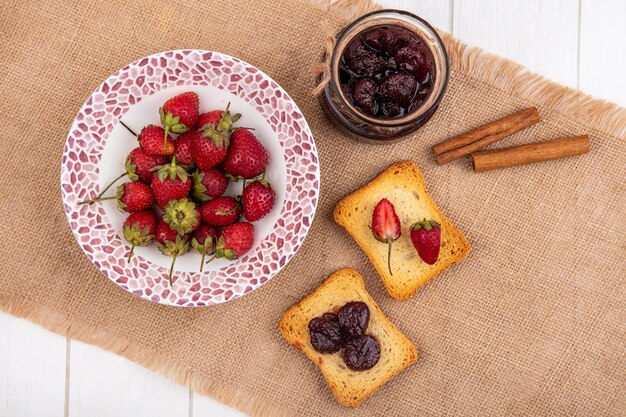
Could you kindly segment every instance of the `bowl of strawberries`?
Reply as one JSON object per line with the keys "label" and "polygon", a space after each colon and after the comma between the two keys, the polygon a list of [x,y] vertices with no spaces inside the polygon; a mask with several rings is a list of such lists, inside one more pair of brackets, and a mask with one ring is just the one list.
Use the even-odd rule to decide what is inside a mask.
{"label": "bowl of strawberries", "polygon": [[124,289],[150,301],[174,306],[205,306],[233,300],[257,288],[277,274],[294,255],[303,241],[313,220],[319,192],[319,164],[314,139],[303,115],[290,97],[275,81],[258,69],[236,58],[216,52],[195,50],[180,50],[163,52],[143,58],[119,70],[100,85],[81,108],[69,132],[61,166],[62,197],[69,224],[80,246],[96,266],[111,280]]}

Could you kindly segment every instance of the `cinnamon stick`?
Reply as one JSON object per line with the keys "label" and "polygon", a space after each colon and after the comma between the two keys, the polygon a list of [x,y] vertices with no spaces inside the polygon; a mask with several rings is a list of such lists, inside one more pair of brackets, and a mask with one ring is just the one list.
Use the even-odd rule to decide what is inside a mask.
{"label": "cinnamon stick", "polygon": [[540,122],[540,115],[535,107],[531,107],[494,121],[470,131],[446,140],[433,146],[432,148],[437,164],[442,165],[475,152],[482,148],[511,135],[516,132],[534,124]]}
{"label": "cinnamon stick", "polygon": [[476,152],[471,154],[473,166],[475,172],[482,172],[502,168],[556,159],[584,154],[589,152],[590,143],[588,135],[567,137],[554,140],[539,142],[501,149]]}

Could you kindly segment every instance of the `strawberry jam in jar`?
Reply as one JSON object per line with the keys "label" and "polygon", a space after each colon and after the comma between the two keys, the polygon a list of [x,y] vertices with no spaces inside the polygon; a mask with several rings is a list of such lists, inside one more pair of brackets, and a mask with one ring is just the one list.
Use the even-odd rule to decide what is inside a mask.
{"label": "strawberry jam in jar", "polygon": [[354,133],[371,139],[384,140],[394,139],[414,131],[428,121],[437,108],[446,90],[449,74],[448,57],[442,41],[434,29],[424,20],[410,13],[397,10],[382,10],[365,15],[343,29],[338,35],[332,55],[324,57],[328,70],[321,76],[328,80],[322,92],[323,105],[339,123]]}

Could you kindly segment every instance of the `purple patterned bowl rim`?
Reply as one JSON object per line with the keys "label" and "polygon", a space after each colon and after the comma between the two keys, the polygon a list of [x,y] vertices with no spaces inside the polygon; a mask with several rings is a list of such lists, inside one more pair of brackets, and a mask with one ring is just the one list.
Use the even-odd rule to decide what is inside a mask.
{"label": "purple patterned bowl rim", "polygon": [[[70,227],[80,247],[99,270],[115,284],[141,298],[166,305],[188,307],[208,306],[234,300],[258,288],[271,279],[287,265],[302,244],[313,222],[319,198],[320,182],[320,168],[316,145],[310,128],[298,106],[283,88],[264,72],[244,61],[226,54],[207,50],[181,49],[161,52],[138,59],[115,72],[97,87],[81,107],[71,126],[64,148],[61,166],[61,190],[64,209]],[[179,272],[178,288],[166,288],[163,278],[167,270],[136,255],[129,264],[121,254],[128,248],[110,223],[103,208],[99,205],[78,206],[78,202],[97,190],[98,167],[103,149],[111,131],[130,107],[144,97],[156,92],[179,85],[212,85],[238,96],[253,106],[270,125],[276,134],[283,150],[287,173],[285,198],[280,216],[269,235],[240,259],[218,270],[205,273],[191,272]],[[220,76],[210,71],[216,69],[206,64],[213,62],[231,70],[228,74],[240,75],[240,80],[255,79],[259,84],[258,88],[274,92],[261,101],[258,94],[248,98],[233,80],[225,85],[220,84]],[[155,70],[167,69],[169,65],[182,65],[191,71],[188,65],[182,64],[185,59],[194,56],[202,57],[194,65],[204,66],[206,71],[194,74],[200,81],[180,78],[180,72],[166,82],[159,81]],[[292,112],[281,121],[279,106],[268,112],[263,106],[273,101]],[[126,81],[135,82],[141,78],[140,95],[136,97],[131,94]],[[91,176],[90,186],[85,187],[76,181],[82,170],[83,178]],[[112,100],[112,94],[117,105],[113,113],[108,109],[103,112],[102,107]],[[155,271],[156,276],[144,276],[145,285],[137,287],[140,276]],[[125,108],[121,111],[118,102],[124,98]],[[293,227],[291,232],[282,233],[289,226]],[[254,277],[254,273],[262,270],[262,275]],[[97,102],[100,94],[105,103]],[[276,129],[287,128],[287,134]],[[120,265],[110,265],[111,259]],[[217,278],[221,279],[221,284],[215,285]],[[152,68],[151,74],[146,74],[148,68]],[[77,163],[81,164],[79,169],[74,169]]]}

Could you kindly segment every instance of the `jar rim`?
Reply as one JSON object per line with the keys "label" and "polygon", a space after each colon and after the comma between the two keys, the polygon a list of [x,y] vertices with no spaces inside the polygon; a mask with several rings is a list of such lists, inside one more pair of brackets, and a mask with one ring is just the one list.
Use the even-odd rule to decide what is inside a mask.
{"label": "jar rim", "polygon": [[[380,125],[390,127],[402,126],[413,122],[419,119],[437,107],[440,103],[447,89],[449,78],[450,67],[448,54],[442,39],[432,25],[425,20],[418,16],[405,10],[391,9],[382,9],[365,14],[344,27],[338,34],[336,43],[330,58],[329,73],[329,82],[326,89],[330,86],[337,91],[339,96],[346,106],[346,110],[350,112],[351,116],[364,123]],[[334,74],[341,56],[338,52],[336,45],[340,43],[348,32],[356,26],[373,16],[383,15],[388,14],[391,18],[395,14],[399,14],[414,20],[426,28],[439,46],[443,56],[443,69],[442,67],[443,82],[437,97],[432,101],[428,107],[420,106],[414,111],[400,118],[394,119],[395,118],[386,119],[371,117],[359,111],[347,100],[341,87],[337,84],[338,74]]]}

